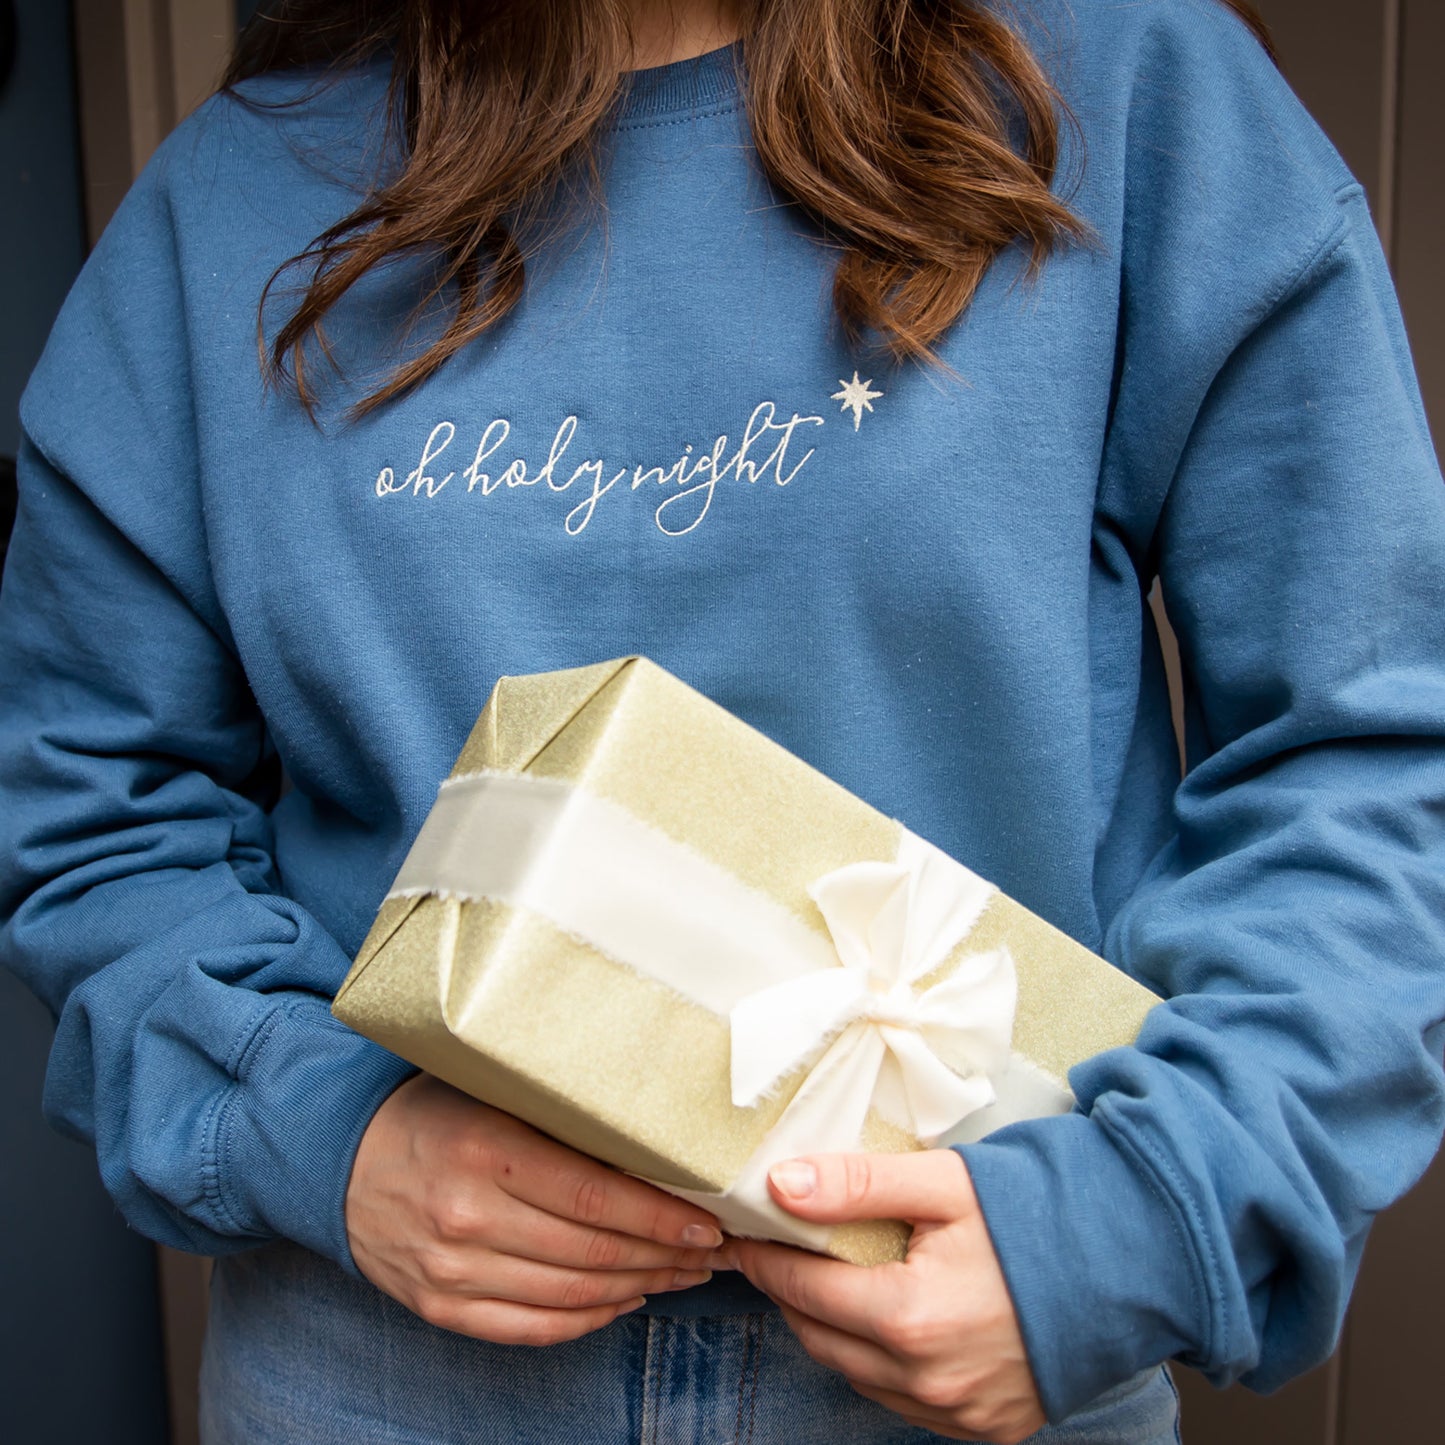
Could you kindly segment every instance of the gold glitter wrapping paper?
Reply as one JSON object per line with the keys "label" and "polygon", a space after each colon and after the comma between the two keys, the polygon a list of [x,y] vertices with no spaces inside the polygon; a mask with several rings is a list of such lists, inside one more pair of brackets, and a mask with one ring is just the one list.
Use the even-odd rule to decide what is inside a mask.
{"label": "gold glitter wrapping paper", "polygon": [[[767,1099],[746,1110],[730,1102],[728,1021],[520,908],[428,896],[385,901],[335,999],[335,1016],[418,1066],[570,1145],[629,1172],[689,1190],[724,1192],[781,1114],[807,1073],[801,1068]],[[647,659],[627,658],[572,670],[500,679],[456,763],[452,775],[487,769],[557,778],[609,799],[778,902],[827,942],[828,928],[806,890],[812,879],[853,862],[894,859],[901,827]],[[966,955],[1007,944],[1020,982],[1013,1048],[1062,1084],[1074,1063],[1135,1038],[1155,995],[1000,893],[946,963],[916,986],[923,990]],[[903,1257],[908,1231],[895,1221],[841,1226],[830,1236],[827,1252],[859,1264]],[[925,1147],[889,1121],[870,1114],[858,1147],[895,1152]]]}

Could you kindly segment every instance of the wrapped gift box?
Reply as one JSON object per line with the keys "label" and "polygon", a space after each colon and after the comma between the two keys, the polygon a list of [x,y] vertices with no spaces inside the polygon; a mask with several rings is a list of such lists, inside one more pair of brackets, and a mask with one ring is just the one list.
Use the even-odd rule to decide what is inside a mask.
{"label": "wrapped gift box", "polygon": [[1067,1070],[1099,1051],[1132,1042],[1155,996],[936,849],[645,658],[628,658],[566,671],[500,679],[334,1000],[338,1018],[429,1072],[576,1148],[710,1208],[730,1232],[786,1240],[862,1263],[902,1257],[908,1231],[894,1220],[827,1228],[801,1223],[771,1203],[765,1169],[780,1157],[842,1149],[901,1151],[975,1139],[1006,1123],[1071,1108]]}

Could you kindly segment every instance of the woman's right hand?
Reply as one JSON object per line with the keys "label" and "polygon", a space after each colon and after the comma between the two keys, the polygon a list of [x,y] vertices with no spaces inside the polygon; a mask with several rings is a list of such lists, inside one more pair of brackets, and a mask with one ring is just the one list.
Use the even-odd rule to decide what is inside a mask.
{"label": "woman's right hand", "polygon": [[347,1191],[345,1210],[349,1242],[356,1265],[369,1280],[433,1325],[496,1343],[542,1345],[577,1338],[640,1306],[643,1295],[687,1287],[708,1278],[703,1263],[722,1237],[713,1218],[702,1210],[560,1144],[506,1113],[485,1105],[423,1073],[397,1088],[379,1109],[361,1140]]}

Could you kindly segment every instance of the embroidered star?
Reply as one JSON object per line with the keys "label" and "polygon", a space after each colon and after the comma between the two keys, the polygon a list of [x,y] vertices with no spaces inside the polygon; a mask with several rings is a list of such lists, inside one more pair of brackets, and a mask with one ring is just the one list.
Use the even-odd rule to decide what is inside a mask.
{"label": "embroidered star", "polygon": [[873,411],[872,400],[882,396],[882,391],[870,391],[871,379],[860,382],[856,369],[851,382],[846,382],[840,378],[841,391],[832,395],[832,399],[840,400],[844,411],[853,409],[856,431],[860,428],[862,410]]}

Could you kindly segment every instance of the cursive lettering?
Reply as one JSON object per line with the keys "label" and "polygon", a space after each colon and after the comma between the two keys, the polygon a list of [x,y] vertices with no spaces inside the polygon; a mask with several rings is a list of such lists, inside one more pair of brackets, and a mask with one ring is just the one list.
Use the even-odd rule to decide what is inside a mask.
{"label": "cursive lettering", "polygon": [[[627,478],[623,495],[641,492],[660,497],[653,508],[654,525],[665,535],[678,538],[696,530],[712,510],[720,485],[730,479],[754,486],[770,479],[778,488],[791,484],[813,456],[815,447],[797,455],[794,439],[800,428],[824,425],[825,417],[794,412],[779,421],[776,403],[765,400],[754,407],[735,446],[730,447],[729,433],[720,433],[705,451],[688,442],[670,463],[613,467],[601,456],[581,460],[569,469],[563,463],[579,432],[579,416],[570,413],[558,424],[544,462],[533,470],[524,456],[499,457],[513,430],[509,419],[496,417],[483,430],[470,463],[460,474],[466,483],[466,494],[489,498],[500,491],[542,486],[557,495],[575,490],[581,495],[561,519],[568,535],[579,536],[590,526],[600,505]],[[437,498],[458,473],[436,474],[439,461],[456,438],[457,428],[452,421],[437,422],[425,440],[416,466],[398,483],[394,465],[382,466],[373,488],[378,499],[401,495],[428,500]]]}

